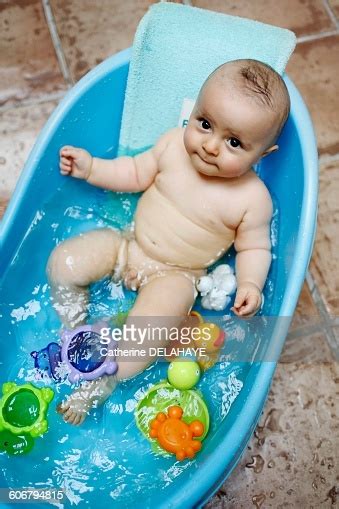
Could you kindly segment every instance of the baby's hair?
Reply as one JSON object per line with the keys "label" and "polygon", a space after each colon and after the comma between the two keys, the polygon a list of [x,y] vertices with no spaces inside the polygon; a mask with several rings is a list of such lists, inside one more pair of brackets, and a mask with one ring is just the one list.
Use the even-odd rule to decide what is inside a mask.
{"label": "baby's hair", "polygon": [[226,77],[232,79],[239,85],[246,94],[258,102],[268,107],[279,115],[277,129],[272,140],[274,141],[278,138],[288,118],[290,110],[290,100],[288,91],[284,81],[280,75],[269,65],[254,59],[239,59],[222,64],[210,74],[205,83],[206,83],[212,78],[219,78],[223,81]]}

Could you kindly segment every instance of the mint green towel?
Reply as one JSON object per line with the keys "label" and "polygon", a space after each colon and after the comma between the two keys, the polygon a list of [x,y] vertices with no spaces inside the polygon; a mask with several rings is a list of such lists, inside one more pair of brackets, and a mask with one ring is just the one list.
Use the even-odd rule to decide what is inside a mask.
{"label": "mint green towel", "polygon": [[246,19],[222,14],[194,7],[167,2],[154,4],[140,22],[135,36],[126,92],[119,146],[119,155],[129,154],[133,155],[146,149],[153,145],[162,133],[173,127],[177,126],[184,99],[195,99],[203,82],[216,67],[227,61],[243,58],[253,58],[268,64],[282,74],[296,43],[296,37],[292,31]]}

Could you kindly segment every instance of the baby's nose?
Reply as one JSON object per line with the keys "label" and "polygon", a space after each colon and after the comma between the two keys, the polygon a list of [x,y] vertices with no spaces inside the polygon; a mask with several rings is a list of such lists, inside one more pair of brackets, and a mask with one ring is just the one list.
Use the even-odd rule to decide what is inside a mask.
{"label": "baby's nose", "polygon": [[219,149],[219,144],[217,139],[215,138],[217,137],[209,137],[205,142],[203,145],[204,150],[209,154],[214,155],[214,156],[218,155]]}

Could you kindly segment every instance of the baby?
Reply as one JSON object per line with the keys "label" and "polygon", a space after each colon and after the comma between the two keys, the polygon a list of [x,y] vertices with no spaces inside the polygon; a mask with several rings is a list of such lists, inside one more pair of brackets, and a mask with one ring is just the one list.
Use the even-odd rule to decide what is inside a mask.
{"label": "baby", "polygon": [[[109,228],[98,229],[67,240],[54,249],[48,263],[48,274],[55,306],[65,326],[74,327],[85,322],[89,285],[106,276],[123,281],[126,287],[138,290],[138,296],[127,320],[127,325],[137,322],[137,317],[159,317],[166,326],[179,326],[191,310],[196,296],[195,281],[234,244],[237,253],[236,260],[237,290],[233,310],[237,316],[246,317],[254,315],[261,306],[263,288],[271,262],[270,226],[272,203],[268,190],[253,170],[253,166],[263,157],[277,150],[276,141],[289,114],[290,103],[287,89],[281,77],[270,67],[256,60],[236,60],[219,66],[207,79],[202,87],[186,128],[175,128],[164,134],[150,150],[136,156],[105,160],[93,157],[85,150],[67,145],[60,150],[60,170],[63,175],[83,179],[95,186],[114,191],[143,192],[136,209],[133,239]],[[128,360],[117,357],[118,369],[116,376],[107,376],[83,385],[57,408],[66,421],[75,425],[81,424],[89,410],[107,399],[118,381],[132,377],[143,370],[154,360],[149,357]],[[128,348],[135,348],[135,343],[127,342]]]}

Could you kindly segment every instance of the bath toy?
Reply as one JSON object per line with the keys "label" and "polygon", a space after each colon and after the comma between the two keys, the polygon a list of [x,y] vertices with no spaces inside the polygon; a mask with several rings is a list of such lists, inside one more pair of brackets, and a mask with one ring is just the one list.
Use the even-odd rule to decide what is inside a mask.
{"label": "bath toy", "polygon": [[68,369],[68,377],[71,383],[81,380],[93,380],[106,374],[111,375],[115,373],[118,368],[113,351],[116,343],[111,337],[102,338],[101,329],[107,327],[107,323],[101,322],[96,323],[98,324],[81,326],[73,330],[65,330],[62,335],[61,359]]}
{"label": "bath toy", "polygon": [[183,390],[190,389],[194,387],[198,383],[200,376],[200,370],[199,366],[196,362],[189,360],[185,359],[181,360],[177,359],[170,363],[168,370],[168,380],[175,388]]}
{"label": "bath toy", "polygon": [[[226,335],[224,330],[220,328],[217,324],[210,322],[205,322],[201,314],[196,311],[191,311],[190,316],[197,318],[199,324],[191,324],[192,330],[194,327],[194,334],[192,333],[189,344],[183,345],[189,349],[193,348],[196,350],[202,350],[196,354],[196,361],[202,371],[205,371],[213,366],[217,361],[219,357],[220,351],[224,343]],[[173,360],[173,356],[169,356],[165,358],[170,362]]]}
{"label": "bath toy", "polygon": [[34,359],[34,367],[38,369],[41,373],[46,373],[57,381],[61,379],[57,369],[61,362],[61,347],[56,342],[49,343],[45,348],[38,351],[34,351],[30,354]]}
{"label": "bath toy", "polygon": [[24,434],[16,435],[7,430],[2,430],[0,433],[0,452],[6,451],[8,455],[21,455],[30,452],[34,445],[34,440],[30,434]]}
{"label": "bath toy", "polygon": [[[129,314],[129,310],[127,311],[119,311],[111,320],[112,327],[118,328],[122,328],[126,321]],[[130,309],[132,306],[133,305],[130,305]]]}
{"label": "bath toy", "polygon": [[193,458],[202,446],[201,441],[194,440],[193,437],[201,437],[204,432],[204,427],[201,421],[195,420],[188,425],[182,420],[183,412],[181,406],[172,406],[168,408],[167,415],[162,412],[158,413],[156,417],[150,424],[150,438],[156,438],[160,446],[165,450],[176,455],[177,460],[181,461],[187,458]]}
{"label": "bath toy", "polygon": [[222,264],[217,266],[214,270],[207,275],[198,279],[196,283],[196,288],[201,295],[201,305],[206,309],[220,311],[226,308],[230,301],[231,300],[229,296],[235,292],[236,288],[236,279],[229,265],[225,264]]}
{"label": "bath toy", "polygon": [[2,389],[3,395],[0,401],[0,432],[6,430],[15,435],[28,435],[35,437],[42,435],[47,431],[48,427],[46,416],[48,405],[52,400],[54,396],[53,390],[49,388],[38,389],[29,383],[20,385],[11,382],[3,383]]}
{"label": "bath toy", "polygon": [[199,322],[197,326],[200,330],[202,334],[195,334],[191,342],[195,348],[204,349],[204,353],[198,354],[197,357],[197,361],[202,371],[205,371],[213,366],[218,360],[220,352],[225,340],[226,335],[224,330],[218,327],[215,323],[205,322],[202,316],[197,311],[192,311],[190,315],[198,318]]}
{"label": "bath toy", "polygon": [[[144,397],[138,402],[135,413],[136,424],[146,439],[150,440],[149,430],[151,422],[155,419],[158,413],[167,412],[167,409],[172,406],[180,406],[183,411],[183,421],[189,425],[194,421],[198,420],[203,424],[204,430],[202,435],[196,438],[202,441],[207,435],[209,428],[209,413],[207,407],[200,394],[195,390],[181,390],[177,389],[167,382],[161,382],[149,388]],[[156,441],[151,440],[153,453],[164,455],[166,453],[162,447]]]}

